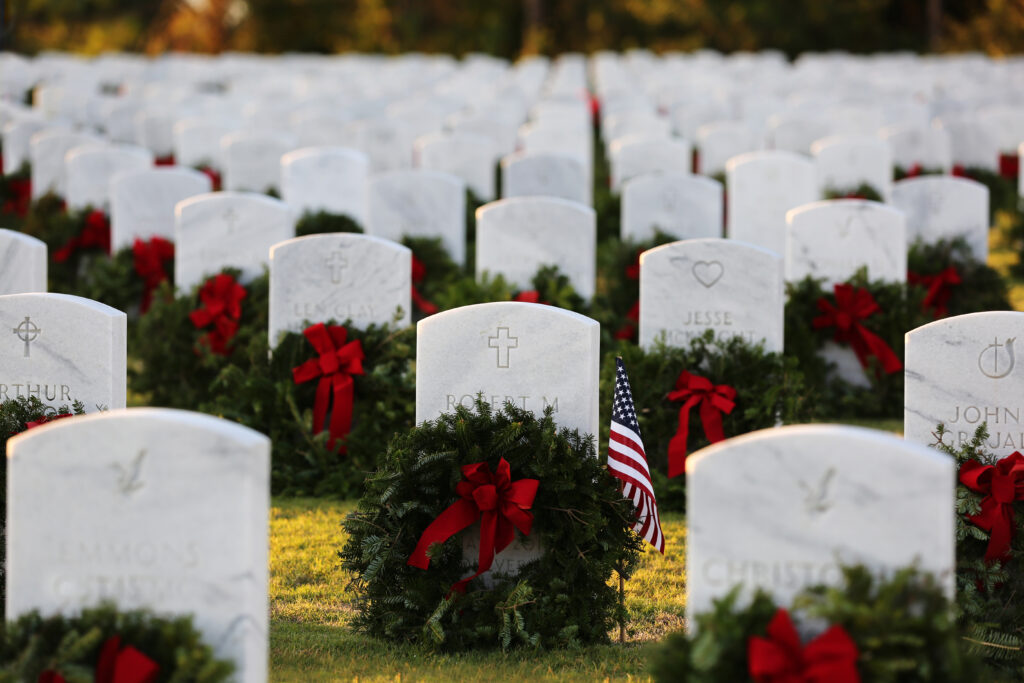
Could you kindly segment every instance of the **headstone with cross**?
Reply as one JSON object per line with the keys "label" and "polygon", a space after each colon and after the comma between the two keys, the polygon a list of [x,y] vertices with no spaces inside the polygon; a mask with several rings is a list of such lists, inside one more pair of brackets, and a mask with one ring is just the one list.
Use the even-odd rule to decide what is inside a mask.
{"label": "headstone with cross", "polygon": [[746,602],[758,587],[770,593],[778,604],[787,606],[801,589],[815,584],[838,585],[842,579],[840,564],[862,564],[882,577],[913,564],[934,575],[949,597],[953,597],[955,570],[954,490],[955,470],[953,459],[934,450],[876,430],[833,425],[800,425],[764,430],[730,439],[690,455],[686,462],[688,530],[686,549],[688,573],[686,604],[688,618],[712,608],[712,601],[741,585],[741,600]]}
{"label": "headstone with cross", "polygon": [[125,407],[126,398],[126,314],[100,303],[71,295],[37,293],[0,295],[0,402],[19,397],[35,397],[50,406],[70,405],[75,401],[81,401],[88,412]]}
{"label": "headstone with cross", "polygon": [[333,320],[340,325],[349,319],[356,328],[367,328],[370,324],[404,326],[409,324],[411,311],[411,251],[400,244],[375,237],[351,233],[334,233],[304,236],[274,244],[270,251],[270,288],[269,333],[272,346],[277,344],[281,332],[301,332],[309,324]]}
{"label": "headstone with cross", "polygon": [[[906,334],[905,359],[904,435],[906,439],[926,444],[936,443],[936,424],[943,423],[948,431],[943,442],[957,447],[971,439],[979,425],[986,423],[989,434],[985,449],[1000,457],[1024,450],[1024,411],[1020,397],[1024,391],[1024,337],[1021,333],[1024,313],[1012,311],[992,311],[949,317],[917,328]],[[1017,356],[1022,356],[1021,368],[1017,366]]]}
{"label": "headstone with cross", "polygon": [[242,279],[247,281],[259,276],[269,260],[270,249],[274,244],[294,237],[294,213],[281,201],[260,194],[229,192],[220,192],[197,196],[179,203],[175,210],[175,284],[178,290],[185,292],[225,268],[232,267],[242,270]]}
{"label": "headstone with cross", "polygon": [[111,600],[124,610],[143,608],[166,614],[189,615],[218,658],[235,662],[235,679],[241,683],[266,682],[268,634],[267,569],[270,439],[255,431],[226,420],[180,410],[138,408],[63,420],[18,436],[8,443],[7,615],[12,618],[33,610],[66,616]]}
{"label": "headstone with cross", "polygon": [[47,247],[45,242],[25,234],[7,229],[0,229],[0,295],[33,292],[45,292],[47,288]]}

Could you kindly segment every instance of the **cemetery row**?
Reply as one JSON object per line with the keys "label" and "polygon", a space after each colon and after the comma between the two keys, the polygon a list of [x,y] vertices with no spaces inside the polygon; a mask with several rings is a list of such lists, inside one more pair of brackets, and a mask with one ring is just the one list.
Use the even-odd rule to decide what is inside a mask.
{"label": "cemetery row", "polygon": [[[1019,66],[974,60],[807,58],[788,66],[772,56],[654,56],[638,52],[505,63],[488,58],[191,59],[2,57],[24,77],[8,95],[32,86],[32,105],[2,104],[6,229],[0,237],[0,408],[19,435],[9,447],[7,614],[68,612],[110,597],[121,607],[193,614],[205,641],[246,680],[266,679],[266,517],[269,491],[362,496],[342,559],[360,578],[359,628],[385,638],[437,640],[449,648],[605,640],[620,599],[607,582],[614,571],[627,578],[639,560],[631,502],[604,473],[607,410],[619,385],[613,355],[626,359],[649,464],[635,462],[654,483],[661,510],[687,506],[688,611],[693,625],[737,584],[751,609],[789,605],[813,585],[844,585],[863,563],[884,587],[913,582],[929,623],[951,640],[957,627],[936,617],[957,588],[981,639],[1015,638],[1016,608],[992,613],[1017,587],[1005,570],[1017,547],[1012,505],[992,492],[993,463],[1015,483],[1021,441],[1014,358],[1020,313],[1007,311],[1005,283],[986,263],[992,222],[1018,225],[1011,154],[1020,142]],[[903,404],[906,440],[851,428],[798,426],[739,436],[811,416],[897,415]],[[241,424],[164,408],[119,410],[130,402],[207,412]],[[854,651],[848,669],[890,661]],[[747,661],[746,640],[722,657],[724,664]],[[502,506],[485,505],[473,489],[501,491]],[[936,655],[945,674],[970,663]],[[647,535],[658,518],[649,508],[638,526]],[[898,571],[914,563],[936,583]],[[846,626],[867,653],[869,633]],[[877,77],[886,64],[900,66],[899,76]]]}

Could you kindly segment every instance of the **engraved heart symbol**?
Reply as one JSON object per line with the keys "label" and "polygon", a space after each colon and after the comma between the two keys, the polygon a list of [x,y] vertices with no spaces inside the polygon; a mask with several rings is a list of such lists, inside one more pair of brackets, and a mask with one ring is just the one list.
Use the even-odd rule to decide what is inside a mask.
{"label": "engraved heart symbol", "polygon": [[720,280],[724,273],[724,268],[720,261],[696,261],[692,268],[692,272],[696,280],[706,288],[711,288]]}

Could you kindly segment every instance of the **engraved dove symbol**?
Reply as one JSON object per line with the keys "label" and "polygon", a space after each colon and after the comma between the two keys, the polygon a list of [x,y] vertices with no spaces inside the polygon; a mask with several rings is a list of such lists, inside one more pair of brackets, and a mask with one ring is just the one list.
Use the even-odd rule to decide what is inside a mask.
{"label": "engraved dove symbol", "polygon": [[127,468],[120,463],[115,463],[111,466],[117,473],[117,486],[119,491],[126,496],[138,490],[145,485],[140,480],[140,473],[142,462],[146,454],[146,450],[142,449],[132,461]]}
{"label": "engraved dove symbol", "polygon": [[836,474],[835,468],[829,468],[824,474],[818,484],[813,488],[803,481],[798,481],[798,483],[805,492],[804,504],[808,514],[813,516],[822,514],[828,511],[833,505],[830,488]]}

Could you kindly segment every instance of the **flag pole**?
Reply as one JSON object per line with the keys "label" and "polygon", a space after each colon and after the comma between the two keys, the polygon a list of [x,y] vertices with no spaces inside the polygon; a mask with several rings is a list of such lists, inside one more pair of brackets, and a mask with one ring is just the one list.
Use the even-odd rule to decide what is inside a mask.
{"label": "flag pole", "polygon": [[620,619],[619,624],[619,640],[620,644],[624,644],[626,635],[625,622],[625,602],[624,598],[625,592],[625,584],[622,572],[622,563],[620,559],[618,570],[619,580]]}

